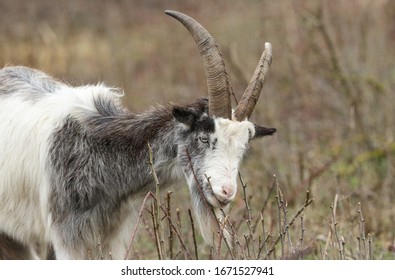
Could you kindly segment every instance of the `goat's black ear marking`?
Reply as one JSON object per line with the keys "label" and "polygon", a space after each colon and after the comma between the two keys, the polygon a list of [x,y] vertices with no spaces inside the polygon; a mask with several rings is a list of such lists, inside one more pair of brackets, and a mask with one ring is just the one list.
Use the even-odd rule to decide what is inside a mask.
{"label": "goat's black ear marking", "polygon": [[253,139],[262,137],[265,136],[272,135],[278,130],[275,128],[267,128],[262,126],[254,125],[255,127],[255,134],[253,138]]}
{"label": "goat's black ear marking", "polygon": [[172,111],[172,113],[174,117],[176,120],[177,121],[184,124],[189,127],[192,127],[193,125],[196,121],[198,117],[198,116],[194,110],[190,108],[186,107],[175,106]]}

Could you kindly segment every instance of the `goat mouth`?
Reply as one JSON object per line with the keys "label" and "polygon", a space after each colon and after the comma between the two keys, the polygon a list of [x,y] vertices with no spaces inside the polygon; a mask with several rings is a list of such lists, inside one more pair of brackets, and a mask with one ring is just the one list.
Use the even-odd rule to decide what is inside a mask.
{"label": "goat mouth", "polygon": [[219,208],[222,208],[228,205],[231,201],[232,200],[225,200],[227,199],[220,201],[222,200],[220,200],[217,198],[216,198],[220,206]]}
{"label": "goat mouth", "polygon": [[221,209],[222,208],[226,207],[229,203],[231,201],[226,200],[222,201],[218,199],[215,195],[211,195],[213,196],[210,196],[210,198],[207,198],[208,201],[212,207]]}
{"label": "goat mouth", "polygon": [[227,206],[231,201],[231,200],[226,199],[222,199],[222,200],[217,197],[214,192],[210,186],[208,186],[205,190],[204,195],[206,200],[212,207],[217,208],[223,208]]}

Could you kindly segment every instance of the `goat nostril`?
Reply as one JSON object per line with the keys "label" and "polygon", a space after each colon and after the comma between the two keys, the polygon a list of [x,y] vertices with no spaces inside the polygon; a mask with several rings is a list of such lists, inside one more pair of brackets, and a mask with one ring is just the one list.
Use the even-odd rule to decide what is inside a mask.
{"label": "goat nostril", "polygon": [[234,192],[232,187],[228,186],[223,186],[222,188],[222,192],[224,196],[228,197],[232,196]]}

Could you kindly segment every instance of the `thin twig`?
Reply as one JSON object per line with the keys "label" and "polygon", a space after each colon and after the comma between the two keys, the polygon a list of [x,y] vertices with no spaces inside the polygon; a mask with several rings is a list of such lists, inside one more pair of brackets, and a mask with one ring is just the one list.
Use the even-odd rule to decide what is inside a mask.
{"label": "thin twig", "polygon": [[[260,213],[264,213],[264,211],[265,211],[271,195],[274,190],[276,187],[276,185],[277,179],[275,175],[273,175],[273,181],[268,193],[264,201],[262,208],[260,209]],[[256,229],[256,227],[260,218],[261,217],[258,217],[255,222],[254,225],[253,233],[255,233]]]}
{"label": "thin twig", "polygon": [[331,239],[332,241],[332,227],[330,227],[328,231],[328,233],[324,249],[322,258],[324,259],[322,260],[325,260],[328,254],[328,249],[330,241]]}
{"label": "thin twig", "polygon": [[[227,223],[227,227],[226,229],[228,232],[232,237],[232,239],[237,238],[235,229],[234,228],[232,224],[228,219],[229,215],[226,215],[226,214],[223,209],[220,209],[221,212],[224,217],[223,227],[222,229],[224,232],[225,228],[225,227]],[[232,251],[232,247],[233,248],[227,241],[225,237],[224,238],[226,247],[227,245],[228,252],[233,260],[235,259],[235,252]],[[229,210],[229,214],[231,211],[232,210]]]}
{"label": "thin twig", "polygon": [[343,247],[344,243],[340,238],[338,234],[337,228],[336,213],[338,197],[338,194],[335,195],[334,204],[330,207],[332,210],[332,220],[333,232],[337,242],[338,246],[339,255],[341,260],[345,259],[344,258],[344,249]]}
{"label": "thin twig", "polygon": [[190,219],[192,231],[193,240],[195,252],[195,258],[196,260],[200,259],[198,257],[198,251],[196,239],[195,232],[194,222],[192,214],[190,209],[188,209],[188,212]]}
{"label": "thin twig", "polygon": [[[222,239],[224,240],[227,247],[230,253],[231,251],[231,247],[230,247],[224,234],[224,233],[226,229],[227,231],[226,226],[228,219],[229,216],[224,213],[223,209],[220,209],[224,218],[223,217],[223,221],[220,222],[218,218],[217,218],[219,223],[221,224],[220,229],[220,234],[218,242],[218,250],[217,250],[219,258],[221,255],[221,251]],[[215,212],[214,213],[215,215]]]}
{"label": "thin twig", "polygon": [[154,233],[157,250],[159,260],[162,260],[163,258],[162,250],[160,241],[159,232],[158,214],[155,209],[156,204],[154,200],[151,205],[151,213],[152,221],[154,228]]}
{"label": "thin twig", "polygon": [[159,214],[160,212],[159,208],[160,202],[160,187],[159,189],[160,184],[154,166],[153,152],[150,144],[148,141],[147,146],[148,144],[149,159],[149,163],[154,180],[155,184],[155,191],[156,189],[155,196],[156,198],[154,204],[155,202],[155,207],[152,207],[152,216],[154,219],[153,221],[154,225],[155,235],[155,239],[157,242],[158,249],[159,259],[163,259],[164,245],[164,241],[161,237],[161,232],[160,228],[161,226]]}
{"label": "thin twig", "polygon": [[247,224],[249,231],[249,238],[251,239],[253,235],[252,217],[251,212],[251,208],[249,204],[246,192],[247,186],[244,182],[240,172],[237,174],[239,175],[239,179],[242,185],[243,193],[243,198],[246,210],[247,220]]}
{"label": "thin twig", "polygon": [[246,235],[244,235],[245,242],[247,250],[247,259],[250,260],[251,258],[250,246],[249,242],[250,240],[248,236]]}
{"label": "thin twig", "polygon": [[[287,229],[292,226],[297,218],[298,217],[302,214],[305,209],[313,202],[313,199],[311,198],[307,198],[309,199],[306,199],[305,203],[297,212],[292,218],[283,231],[289,230]],[[271,253],[275,250],[275,247],[280,240],[281,238],[281,233],[276,239],[273,244],[272,246],[266,255],[266,258],[268,258]]]}
{"label": "thin twig", "polygon": [[[359,246],[360,258],[362,259],[366,259],[366,251],[365,226],[365,220],[362,214],[361,204],[362,203],[358,202],[359,224],[359,238],[358,236]],[[360,242],[362,241],[362,246],[360,246]],[[362,247],[364,248],[361,248]]]}
{"label": "thin twig", "polygon": [[250,241],[252,241],[253,237],[253,230],[252,219],[251,208],[249,204],[247,194],[246,192],[247,186],[244,181],[242,177],[240,172],[238,173],[240,182],[242,186],[243,192],[243,198],[245,206],[247,219],[246,221],[249,232],[249,235],[247,236],[243,236],[245,237],[247,249],[248,259],[251,259],[250,245]]}
{"label": "thin twig", "polygon": [[279,236],[281,243],[281,256],[284,256],[285,251],[284,240],[285,228],[283,231],[283,228],[281,214],[283,207],[284,202],[283,200],[283,196],[279,187],[276,176],[274,175],[276,187],[277,192],[276,197],[278,208],[278,226]]}
{"label": "thin twig", "polygon": [[263,240],[263,243],[257,248],[259,248],[257,256],[257,259],[260,259],[261,253],[263,249],[264,247],[265,249],[266,254],[268,254],[268,250],[267,245],[269,238],[270,240],[271,235],[269,233],[266,237],[265,225],[263,215],[264,214],[260,213],[260,216],[262,228],[263,235],[262,233]]}
{"label": "thin twig", "polygon": [[288,241],[291,251],[292,254],[295,254],[295,251],[293,243],[292,243],[290,234],[287,225],[288,224],[287,221],[288,208],[286,207],[288,206],[287,201],[285,201],[282,208],[283,210],[283,217],[284,217],[283,221],[284,227],[283,225],[284,230],[286,227],[287,229],[284,233],[287,237]]}
{"label": "thin twig", "polygon": [[[162,205],[159,205],[160,208],[165,215],[167,219],[168,219],[170,224],[177,236],[179,240],[181,245],[185,251],[186,254],[189,259],[193,259],[192,258],[184,242],[182,237],[179,232],[178,232],[176,227],[171,220],[171,219],[166,210]],[[158,199],[156,197],[152,196],[155,201]]]}
{"label": "thin twig", "polygon": [[301,221],[301,233],[299,243],[299,251],[300,257],[302,260],[304,256],[303,255],[304,236],[305,229],[304,226],[304,214],[302,213],[300,217]]}
{"label": "thin twig", "polygon": [[368,244],[369,252],[368,250],[369,254],[369,260],[370,260],[374,259],[372,257],[373,252],[372,254],[372,237],[370,233],[368,233]]}
{"label": "thin twig", "polygon": [[148,192],[144,199],[140,208],[139,214],[133,230],[132,233],[132,235],[129,241],[129,242],[125,255],[124,260],[126,260],[128,258],[130,250],[131,250],[135,235],[137,231],[138,226],[140,222],[144,208],[146,204],[147,200],[153,194],[150,192]]}
{"label": "thin twig", "polygon": [[[262,249],[265,248],[266,256],[269,256],[270,254],[267,248],[267,243],[268,245],[269,239],[272,237],[269,233],[265,238],[264,236],[264,240],[261,246],[258,251],[257,258],[258,259],[260,259],[262,254]],[[274,251],[274,248],[273,249]]]}
{"label": "thin twig", "polygon": [[[168,228],[169,236],[168,234],[169,246],[169,258],[172,259],[173,259],[173,231],[170,223],[172,219],[168,219]],[[170,218],[171,216],[171,206],[170,208],[171,202],[171,196],[172,192],[170,191],[167,192],[166,203],[166,208],[167,214]]]}

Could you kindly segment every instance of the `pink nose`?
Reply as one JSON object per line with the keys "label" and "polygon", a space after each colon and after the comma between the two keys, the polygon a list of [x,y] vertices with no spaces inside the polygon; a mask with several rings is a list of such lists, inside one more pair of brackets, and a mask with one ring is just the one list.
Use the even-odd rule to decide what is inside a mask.
{"label": "pink nose", "polygon": [[234,192],[234,188],[231,186],[223,186],[222,189],[222,195],[227,198],[229,198],[233,196]]}

